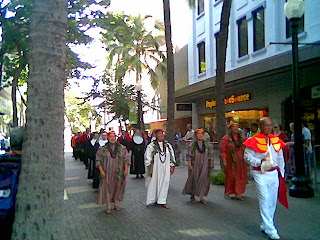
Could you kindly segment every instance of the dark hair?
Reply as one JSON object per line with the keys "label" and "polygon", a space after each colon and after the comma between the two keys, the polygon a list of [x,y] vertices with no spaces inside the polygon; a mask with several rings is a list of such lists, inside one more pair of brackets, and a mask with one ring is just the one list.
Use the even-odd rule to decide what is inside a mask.
{"label": "dark hair", "polygon": [[303,119],[302,122],[303,126],[308,128],[308,124],[307,121]]}
{"label": "dark hair", "polygon": [[24,141],[25,128],[23,127],[14,127],[10,132],[10,146],[12,150],[22,150],[22,146]]}
{"label": "dark hair", "polygon": [[258,127],[258,124],[253,122],[249,124],[251,125],[249,126],[254,127]]}

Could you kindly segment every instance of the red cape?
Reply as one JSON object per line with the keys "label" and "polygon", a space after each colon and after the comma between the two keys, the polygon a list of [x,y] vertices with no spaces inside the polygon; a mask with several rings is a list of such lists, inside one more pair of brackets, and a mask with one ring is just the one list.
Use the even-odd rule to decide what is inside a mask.
{"label": "red cape", "polygon": [[268,137],[276,152],[279,152],[285,145],[285,143],[279,138],[273,134],[271,134],[267,136],[260,132],[256,135],[246,140],[243,144],[246,147],[248,147],[252,149],[257,152],[262,153],[266,153],[268,149],[267,142],[268,144]]}

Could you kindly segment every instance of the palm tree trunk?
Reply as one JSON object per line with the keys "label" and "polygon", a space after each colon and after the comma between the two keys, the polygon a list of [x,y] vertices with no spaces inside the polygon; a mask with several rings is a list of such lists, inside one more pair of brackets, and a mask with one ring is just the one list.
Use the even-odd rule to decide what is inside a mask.
{"label": "palm tree trunk", "polygon": [[167,51],[167,140],[172,144],[174,144],[174,137],[175,133],[174,122],[175,96],[175,91],[174,68],[174,61],[172,41],[171,25],[170,8],[170,0],[163,0],[164,19],[165,27],[165,36]]}
{"label": "palm tree trunk", "polygon": [[16,94],[17,90],[18,78],[14,77],[12,81],[11,95],[12,107],[13,120],[12,127],[17,127],[18,125],[18,120],[17,105],[17,101]]}
{"label": "palm tree trunk", "polygon": [[[20,65],[15,71],[14,77],[12,81],[12,86],[11,95],[13,114],[13,127],[17,127],[18,125],[18,113],[17,104],[17,100],[16,96],[17,92],[19,78],[22,71],[25,68],[26,64],[27,63],[20,63]],[[20,62],[22,62],[25,60],[21,59]],[[20,54],[20,58],[23,58],[22,54],[21,56]]]}
{"label": "palm tree trunk", "polygon": [[41,240],[46,239],[57,240],[64,239],[63,191],[64,185],[64,144],[63,140],[64,122],[64,88],[66,80],[66,40],[67,22],[66,0],[34,0],[31,19],[30,32],[30,51],[29,56],[30,72],[28,84],[28,103],[25,141],[23,145],[22,164],[16,207],[16,213],[12,239],[17,240],[26,239]]}
{"label": "palm tree trunk", "polygon": [[[217,103],[216,109],[217,123],[217,132],[218,142],[220,143],[221,138],[226,134],[226,126],[225,109],[225,105],[224,101],[225,97],[225,78],[226,60],[226,56],[228,37],[229,23],[232,0],[224,0],[221,15],[220,30],[217,36],[217,57],[218,55],[216,74],[215,87]],[[223,167],[223,164],[220,165]]]}

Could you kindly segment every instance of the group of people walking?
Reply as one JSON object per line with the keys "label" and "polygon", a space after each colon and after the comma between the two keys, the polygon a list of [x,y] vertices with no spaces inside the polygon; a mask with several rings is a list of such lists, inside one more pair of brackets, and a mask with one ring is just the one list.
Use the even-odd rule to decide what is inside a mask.
{"label": "group of people walking", "polygon": [[[147,186],[146,205],[159,205],[166,209],[170,208],[167,199],[170,182],[170,175],[174,174],[176,165],[174,148],[165,138],[165,132],[161,129],[156,129],[153,133],[153,139],[146,138],[138,129],[132,138],[124,131],[118,139],[114,131],[106,133],[92,134],[90,140],[88,131],[85,137],[81,137],[82,141],[88,139],[89,148],[88,155],[88,161],[81,157],[89,170],[93,169],[92,177],[97,173],[100,179],[97,203],[107,205],[106,214],[111,214],[113,202],[113,210],[120,211],[119,203],[123,200],[126,186],[126,178],[129,173],[135,174],[137,178],[146,178]],[[230,123],[228,134],[222,138],[220,145],[220,157],[224,165],[225,177],[225,198],[230,200],[230,195],[234,194],[236,200],[244,201],[243,194],[246,190],[248,165],[252,166],[254,179],[256,183],[262,221],[260,229],[269,235],[270,239],[280,239],[273,222],[279,190],[279,202],[288,207],[284,182],[284,159],[282,150],[285,144],[281,139],[273,134],[273,126],[270,118],[262,118],[259,123],[259,132],[248,138],[239,132],[238,123]],[[207,203],[204,198],[208,195],[210,188],[210,173],[214,166],[214,155],[213,146],[206,140],[206,133],[202,128],[193,131],[193,139],[187,150],[188,177],[181,194],[190,195],[190,202],[196,202],[196,196],[203,205]]]}

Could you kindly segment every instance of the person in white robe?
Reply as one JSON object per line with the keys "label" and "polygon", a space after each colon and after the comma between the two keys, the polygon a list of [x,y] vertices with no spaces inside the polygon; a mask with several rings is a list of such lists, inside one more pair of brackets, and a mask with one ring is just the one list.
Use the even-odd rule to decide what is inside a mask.
{"label": "person in white robe", "polygon": [[145,161],[146,171],[148,174],[146,181],[150,181],[148,186],[147,197],[146,205],[155,204],[162,205],[162,207],[168,209],[167,198],[169,187],[170,179],[170,175],[174,173],[175,161],[175,157],[173,148],[171,144],[164,140],[164,130],[158,129],[154,131],[156,139],[150,143],[147,147],[145,154]]}
{"label": "person in white robe", "polygon": [[[279,192],[279,199],[280,203],[287,207],[288,207],[286,195],[282,190],[286,191],[283,176],[284,178],[284,161],[282,147],[285,145],[279,138],[272,134],[272,121],[268,118],[262,118],[259,123],[261,131],[260,133],[248,139],[244,144],[246,147],[244,154],[245,161],[252,166],[253,171],[253,175],[256,185],[258,195],[260,212],[262,222],[260,225],[260,231],[264,232],[269,235],[270,239],[281,239],[274,224],[274,217],[276,209],[278,197],[278,190]],[[281,201],[285,199],[285,204]],[[280,182],[280,188],[278,187]]]}

